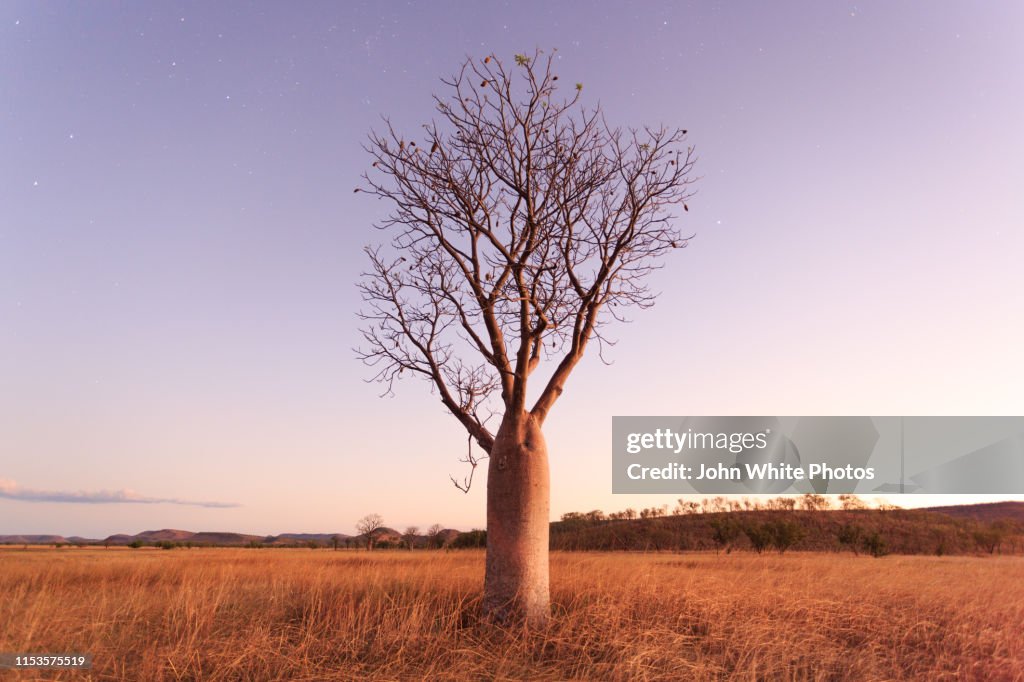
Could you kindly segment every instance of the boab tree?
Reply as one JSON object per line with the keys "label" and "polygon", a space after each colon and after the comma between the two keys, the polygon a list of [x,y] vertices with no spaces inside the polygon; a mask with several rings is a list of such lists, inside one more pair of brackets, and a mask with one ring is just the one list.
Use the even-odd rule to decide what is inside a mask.
{"label": "boab tree", "polygon": [[[668,251],[688,244],[672,222],[687,209],[694,156],[684,130],[655,127],[625,130],[609,127],[599,107],[584,108],[579,84],[560,97],[552,56],[538,52],[506,64],[494,56],[467,60],[451,78],[442,80],[447,93],[434,97],[437,118],[415,135],[400,133],[386,118],[383,130],[371,132],[366,148],[373,160],[359,190],[385,200],[391,212],[377,227],[390,233],[390,248],[367,247],[370,266],[360,282],[364,344],[357,352],[390,391],[397,377],[419,376],[430,383],[445,407],[469,432],[469,464],[476,466],[473,443],[489,457],[487,488],[487,544],[484,609],[492,618],[542,623],[548,618],[549,469],[542,426],[588,347],[606,344],[605,325],[632,306],[646,308],[655,300],[645,281]],[[471,475],[457,486],[466,489],[473,480]]]}

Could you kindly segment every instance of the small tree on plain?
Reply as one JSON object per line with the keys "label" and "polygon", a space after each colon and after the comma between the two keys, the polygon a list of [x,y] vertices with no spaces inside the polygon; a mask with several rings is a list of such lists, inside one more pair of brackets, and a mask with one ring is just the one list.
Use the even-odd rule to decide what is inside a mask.
{"label": "small tree on plain", "polygon": [[[365,346],[357,352],[389,389],[401,375],[424,378],[468,434],[469,477],[455,484],[466,491],[481,455],[473,455],[473,443],[488,456],[486,558],[483,611],[496,620],[544,623],[550,615],[549,566],[549,468],[542,427],[588,347],[607,343],[605,325],[632,307],[649,308],[656,298],[644,282],[669,252],[688,243],[672,224],[687,209],[694,156],[684,130],[648,127],[626,131],[609,127],[599,107],[584,109],[580,83],[560,98],[554,57],[515,55],[514,67],[491,55],[481,60],[470,59],[445,83],[449,95],[434,97],[439,121],[426,124],[417,139],[388,127],[371,134],[367,150],[374,161],[360,190],[385,201],[393,211],[379,226],[392,234],[391,249],[367,248],[370,266],[361,283]],[[548,369],[531,404],[526,399],[543,361]],[[500,415],[495,432],[488,419]]]}
{"label": "small tree on plain", "polygon": [[804,537],[805,533],[804,528],[798,523],[794,521],[785,519],[777,519],[767,523],[766,528],[772,544],[777,550],[781,554],[792,547]]}
{"label": "small tree on plain", "polygon": [[864,549],[875,558],[879,558],[888,554],[888,548],[887,544],[882,536],[879,532],[875,531],[869,534],[865,534],[862,538],[861,544]]}
{"label": "small tree on plain", "polygon": [[772,537],[767,527],[767,524],[762,524],[754,522],[748,522],[742,526],[743,533],[747,536],[753,549],[759,554],[763,553],[770,545],[772,541]]}
{"label": "small tree on plain", "polygon": [[383,519],[380,514],[374,513],[362,517],[356,524],[356,528],[360,535],[365,535],[368,552],[373,548],[374,535],[379,529],[383,527]]}
{"label": "small tree on plain", "polygon": [[408,526],[403,533],[403,538],[409,550],[413,550],[415,539],[419,532],[418,526]]}
{"label": "small tree on plain", "polygon": [[738,538],[742,531],[741,526],[734,520],[724,517],[719,517],[714,519],[710,522],[713,532],[712,537],[716,545],[716,554],[719,549],[724,549],[729,554],[732,550],[732,545]]}
{"label": "small tree on plain", "polygon": [[851,524],[844,524],[837,532],[837,539],[841,546],[848,547],[857,555],[862,544],[862,529],[858,526]]}
{"label": "small tree on plain", "polygon": [[444,528],[439,524],[435,523],[429,527],[427,533],[429,546],[436,548],[440,548],[443,543],[443,539],[441,534]]}
{"label": "small tree on plain", "polygon": [[982,526],[973,531],[972,536],[979,548],[986,551],[990,554],[994,554],[999,548],[1008,534],[1008,528],[1004,523],[998,522],[994,522],[989,524]]}

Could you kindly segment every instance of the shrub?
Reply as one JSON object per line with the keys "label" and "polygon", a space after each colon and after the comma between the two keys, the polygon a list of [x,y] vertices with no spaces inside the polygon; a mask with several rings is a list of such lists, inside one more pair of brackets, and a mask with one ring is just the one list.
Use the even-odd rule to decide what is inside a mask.
{"label": "shrub", "polygon": [[837,533],[837,539],[840,545],[848,547],[853,551],[855,555],[859,553],[859,547],[861,543],[863,531],[860,527],[852,524],[844,524]]}
{"label": "shrub", "polygon": [[865,536],[862,541],[862,545],[866,552],[870,553],[873,557],[878,558],[884,556],[888,553],[887,545],[883,537],[877,531]]}
{"label": "shrub", "polygon": [[727,553],[731,553],[733,544],[742,532],[740,525],[733,520],[723,516],[713,519],[710,523],[713,531],[712,538],[716,545],[716,548],[724,548]]}
{"label": "shrub", "polygon": [[781,554],[801,540],[805,535],[805,531],[803,527],[794,521],[780,519],[766,523],[767,531],[772,543],[779,552]]}
{"label": "shrub", "polygon": [[744,525],[742,528],[743,533],[747,536],[754,550],[760,554],[771,544],[772,538],[767,528],[767,524],[759,524],[755,522],[751,522]]}

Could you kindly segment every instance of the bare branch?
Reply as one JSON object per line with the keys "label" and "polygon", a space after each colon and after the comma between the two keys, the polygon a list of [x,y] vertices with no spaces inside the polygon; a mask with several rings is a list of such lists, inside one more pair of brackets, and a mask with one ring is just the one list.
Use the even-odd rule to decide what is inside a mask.
{"label": "bare branch", "polygon": [[606,347],[605,326],[631,308],[648,308],[657,297],[645,283],[669,252],[689,243],[673,226],[688,210],[696,158],[683,130],[663,128],[620,129],[609,126],[599,108],[584,108],[579,87],[560,98],[554,56],[538,51],[506,65],[499,58],[469,59],[444,84],[447,92],[434,98],[437,116],[416,136],[399,132],[385,119],[383,129],[371,133],[365,148],[372,160],[360,190],[385,201],[392,210],[377,226],[391,236],[388,258],[381,247],[367,249],[371,266],[359,286],[366,307],[361,314],[365,348],[357,351],[389,393],[396,378],[416,375],[427,381],[480,447],[489,453],[494,440],[481,415],[499,411],[515,419],[526,413],[527,380],[547,362],[552,368],[530,412],[542,423],[592,340]]}
{"label": "bare branch", "polygon": [[480,457],[474,457],[472,450],[472,437],[467,439],[467,457],[459,461],[461,461],[470,465],[470,470],[468,475],[464,477],[461,482],[453,476],[448,475],[455,487],[465,493],[468,493],[472,485],[474,475],[477,467],[482,460],[489,459],[487,455]]}

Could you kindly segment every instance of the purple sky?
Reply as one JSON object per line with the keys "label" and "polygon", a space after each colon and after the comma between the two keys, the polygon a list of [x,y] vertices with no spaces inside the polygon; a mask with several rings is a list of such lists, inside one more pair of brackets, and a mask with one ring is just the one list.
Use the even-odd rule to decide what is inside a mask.
{"label": "purple sky", "polygon": [[[379,511],[388,525],[483,526],[483,481],[466,497],[450,486],[448,473],[460,474],[465,437],[422,383],[400,385],[396,399],[380,399],[350,349],[358,343],[355,282],[363,263],[361,245],[381,238],[371,226],[386,207],[351,191],[367,161],[359,146],[383,113],[409,131],[432,117],[430,95],[466,55],[511,55],[556,46],[562,83],[583,82],[586,104],[601,102],[612,123],[684,126],[699,154],[699,192],[681,229],[698,237],[658,275],[659,305],[618,330],[613,367],[588,357],[548,421],[555,516],[571,510],[659,505],[671,499],[610,495],[610,433],[613,414],[1024,414],[1024,199],[1024,78],[1024,5],[1017,3],[649,3],[619,7],[576,3],[301,3],[4,3],[0,15],[0,531],[100,535],[162,527],[252,532],[351,531],[357,517]],[[42,490],[73,502],[25,500]]]}

